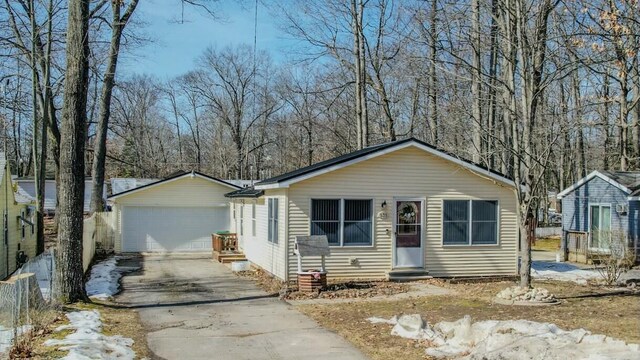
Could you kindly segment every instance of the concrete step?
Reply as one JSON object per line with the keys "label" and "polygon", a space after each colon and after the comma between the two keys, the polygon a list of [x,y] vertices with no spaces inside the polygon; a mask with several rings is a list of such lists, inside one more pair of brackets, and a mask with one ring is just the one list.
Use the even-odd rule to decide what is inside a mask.
{"label": "concrete step", "polygon": [[224,257],[219,260],[219,262],[224,263],[222,264],[230,263],[238,261],[245,261],[247,260],[246,257],[242,256],[239,256],[235,257]]}
{"label": "concrete step", "polygon": [[224,264],[229,263],[236,261],[246,261],[246,258],[244,254],[240,253],[220,253],[214,250],[213,254],[213,258],[217,261]]}
{"label": "concrete step", "polygon": [[388,280],[397,282],[412,281],[430,279],[434,277],[430,276],[428,271],[424,269],[401,269],[399,270],[393,270],[388,272],[387,275]]}

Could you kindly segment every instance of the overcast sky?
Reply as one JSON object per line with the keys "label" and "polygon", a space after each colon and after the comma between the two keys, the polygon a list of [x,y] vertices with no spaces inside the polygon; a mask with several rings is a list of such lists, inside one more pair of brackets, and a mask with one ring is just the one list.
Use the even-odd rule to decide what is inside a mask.
{"label": "overcast sky", "polygon": [[[209,46],[223,47],[229,45],[245,43],[252,46],[254,38],[254,10],[252,2],[221,1],[217,7],[224,17],[223,21],[216,21],[204,12],[193,7],[185,6],[184,23],[180,23],[182,7],[180,0],[141,0],[135,14],[136,18],[145,22],[144,32],[154,39],[154,42],[134,51],[133,54],[126,54],[122,59],[120,73],[126,76],[132,73],[148,73],[163,79],[179,75],[194,68],[194,60]],[[286,42],[273,17],[261,4],[258,10],[258,28],[257,45],[258,49],[268,50],[276,62],[280,57]]]}

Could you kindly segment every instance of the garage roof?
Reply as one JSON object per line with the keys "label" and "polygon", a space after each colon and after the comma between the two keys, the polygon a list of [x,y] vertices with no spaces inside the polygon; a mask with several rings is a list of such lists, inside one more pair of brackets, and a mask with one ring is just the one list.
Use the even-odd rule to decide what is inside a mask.
{"label": "garage roof", "polygon": [[187,177],[196,177],[210,181],[221,185],[226,186],[234,190],[240,189],[240,187],[220,179],[195,171],[190,172],[180,172],[164,179],[159,180],[142,186],[130,189],[113,195],[108,198],[110,199],[114,199],[118,198],[151,188],[159,185],[178,180]]}

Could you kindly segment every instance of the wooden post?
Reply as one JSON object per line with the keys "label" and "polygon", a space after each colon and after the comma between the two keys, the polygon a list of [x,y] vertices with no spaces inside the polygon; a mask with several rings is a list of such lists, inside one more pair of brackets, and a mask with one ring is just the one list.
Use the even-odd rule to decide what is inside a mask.
{"label": "wooden post", "polygon": [[324,273],[325,271],[325,257],[323,254],[321,257],[321,272]]}

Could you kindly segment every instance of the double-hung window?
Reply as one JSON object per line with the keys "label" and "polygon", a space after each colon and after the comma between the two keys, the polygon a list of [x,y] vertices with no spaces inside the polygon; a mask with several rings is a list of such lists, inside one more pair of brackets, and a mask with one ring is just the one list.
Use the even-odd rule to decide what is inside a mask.
{"label": "double-hung window", "polygon": [[252,210],[252,236],[255,237],[256,235],[256,202],[252,203],[251,212]]}
{"label": "double-hung window", "polygon": [[242,203],[240,206],[240,226],[239,224],[240,230],[240,234],[242,237],[244,230],[244,215],[243,217],[244,210],[244,206]]}
{"label": "double-hung window", "polygon": [[373,207],[371,199],[312,199],[311,203],[311,224],[310,235],[326,235],[328,239],[329,244],[333,246],[369,246],[373,244],[372,231]]}
{"label": "double-hung window", "polygon": [[278,204],[279,202],[277,198],[268,198],[267,203],[268,201],[268,242],[276,244],[278,243]]}
{"label": "double-hung window", "polygon": [[481,200],[445,200],[443,203],[443,245],[496,245],[498,242],[498,206],[497,201]]}

